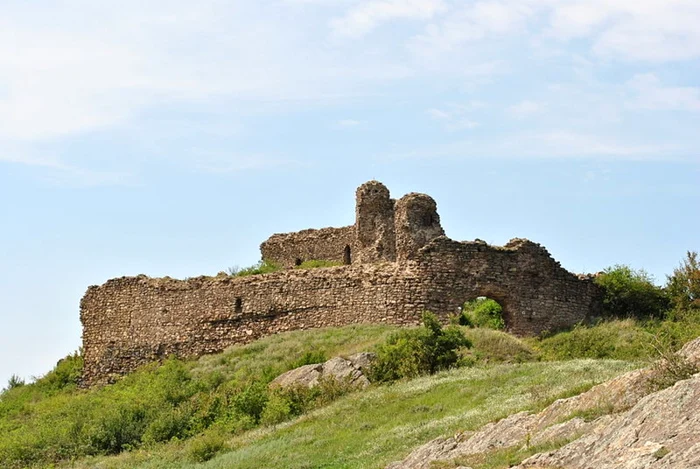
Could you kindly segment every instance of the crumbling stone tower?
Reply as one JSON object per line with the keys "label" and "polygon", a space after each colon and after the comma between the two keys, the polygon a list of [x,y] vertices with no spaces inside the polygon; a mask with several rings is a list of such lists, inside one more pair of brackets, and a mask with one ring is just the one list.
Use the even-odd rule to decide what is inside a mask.
{"label": "crumbling stone tower", "polygon": [[381,183],[377,181],[369,181],[359,187],[356,191],[355,253],[355,263],[370,263],[384,261],[396,261],[396,238],[394,222],[394,201],[390,197],[389,190]]}
{"label": "crumbling stone tower", "polygon": [[435,238],[445,235],[440,223],[440,218],[437,212],[437,205],[433,198],[425,194],[411,193],[401,198],[395,205],[395,227],[397,260],[402,261],[415,258],[419,250]]}

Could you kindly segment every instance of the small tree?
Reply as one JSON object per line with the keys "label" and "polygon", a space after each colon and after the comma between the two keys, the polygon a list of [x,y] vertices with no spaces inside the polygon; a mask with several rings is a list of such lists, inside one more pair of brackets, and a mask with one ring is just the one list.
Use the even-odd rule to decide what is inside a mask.
{"label": "small tree", "polygon": [[10,390],[15,388],[20,387],[25,385],[25,380],[15,374],[14,374],[9,378],[6,390]]}
{"label": "small tree", "polygon": [[642,269],[635,270],[625,265],[618,265],[606,269],[596,279],[596,283],[604,289],[603,307],[603,315],[608,317],[628,318],[626,317],[645,318],[662,317],[668,308],[669,302],[664,290],[653,283],[653,277]]}
{"label": "small tree", "polygon": [[434,314],[426,312],[423,316],[423,328],[404,330],[390,336],[377,350],[377,358],[372,365],[370,375],[373,381],[391,381],[403,378],[410,378],[425,374],[430,374],[454,366],[459,358],[457,351],[463,347],[471,347],[471,343],[457,326],[449,326],[444,329]]}
{"label": "small tree", "polygon": [[678,268],[674,269],[673,275],[668,276],[666,289],[675,312],[680,314],[694,310],[700,310],[700,261],[696,252],[692,251],[688,251],[685,259],[683,260]]}

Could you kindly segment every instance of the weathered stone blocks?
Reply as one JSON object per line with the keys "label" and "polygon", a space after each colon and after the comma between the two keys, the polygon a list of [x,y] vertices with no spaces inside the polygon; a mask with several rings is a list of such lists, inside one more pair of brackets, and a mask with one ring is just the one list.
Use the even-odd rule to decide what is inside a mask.
{"label": "weathered stone blocks", "polygon": [[[193,357],[221,351],[227,347],[284,331],[361,323],[418,324],[423,312],[430,309],[446,321],[465,301],[486,295],[502,303],[507,329],[515,334],[528,335],[568,327],[600,311],[600,292],[590,277],[579,277],[563,269],[541,245],[517,238],[502,247],[490,246],[482,241],[456,242],[444,236],[434,199],[422,194],[409,194],[395,203],[382,183],[371,181],[357,190],[356,225],[343,228],[330,228],[273,236],[261,246],[263,257],[290,269],[264,275],[244,277],[199,277],[186,280],[154,279],[145,276],[116,278],[100,286],[89,287],[81,302],[81,320],[83,325],[84,383],[88,385],[108,382],[144,363],[172,354],[182,357]],[[294,264],[311,259],[346,261],[344,266],[306,270],[293,269]]]}

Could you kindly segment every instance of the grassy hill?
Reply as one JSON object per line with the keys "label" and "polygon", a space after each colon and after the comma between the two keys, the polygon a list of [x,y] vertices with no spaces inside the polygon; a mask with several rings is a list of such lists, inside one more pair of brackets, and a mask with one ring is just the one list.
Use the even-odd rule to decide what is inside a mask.
{"label": "grassy hill", "polygon": [[[161,365],[150,364],[110,386],[85,391],[76,387],[82,361],[78,354],[67,357],[51,372],[34,383],[5,390],[0,398],[0,466],[9,468],[50,466],[123,468],[132,467],[236,467],[341,468],[380,467],[433,437],[479,426],[517,411],[537,409],[557,398],[575,394],[640,364],[640,344],[649,335],[634,323],[622,321],[565,333],[577,335],[573,340],[563,335],[523,341],[504,333],[485,329],[462,329],[475,346],[462,357],[464,367],[425,377],[348,393],[342,389],[329,389],[283,402],[267,391],[266,383],[287,369],[373,348],[397,328],[386,326],[366,325],[285,333],[193,361],[167,360]],[[547,361],[588,355],[598,359]],[[618,340],[609,345],[611,334],[617,334]]]}

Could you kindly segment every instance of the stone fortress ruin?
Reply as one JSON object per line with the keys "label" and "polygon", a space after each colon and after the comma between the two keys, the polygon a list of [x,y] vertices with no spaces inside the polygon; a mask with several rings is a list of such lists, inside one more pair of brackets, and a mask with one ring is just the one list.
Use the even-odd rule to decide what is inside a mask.
{"label": "stone fortress ruin", "polygon": [[[286,268],[278,272],[244,277],[225,275],[178,280],[143,276],[115,278],[100,286],[90,286],[81,302],[85,385],[103,384],[143,364],[173,354],[182,357],[197,357],[283,331],[363,323],[418,325],[423,311],[432,311],[446,321],[464,302],[485,295],[501,303],[507,331],[519,335],[532,335],[569,327],[599,312],[601,301],[599,289],[589,277],[575,275],[562,268],[542,246],[525,239],[513,239],[504,246],[491,246],[482,241],[458,242],[445,237],[435,201],[426,194],[410,193],[395,201],[382,183],[372,180],[357,188],[355,225],[339,228],[328,228],[273,235],[261,245],[262,259]],[[308,260],[325,260],[344,264],[336,267],[305,269],[293,268]]]}

